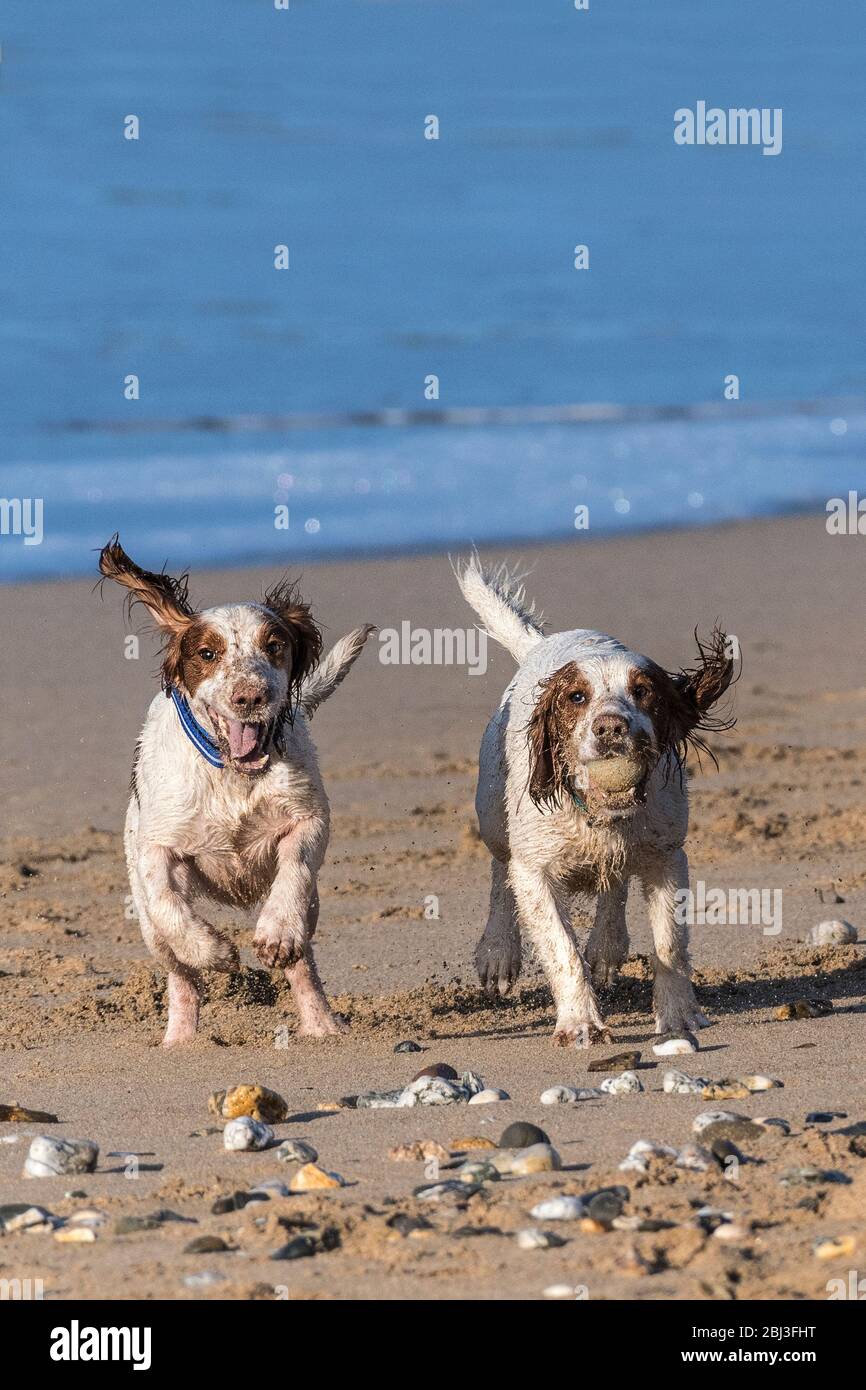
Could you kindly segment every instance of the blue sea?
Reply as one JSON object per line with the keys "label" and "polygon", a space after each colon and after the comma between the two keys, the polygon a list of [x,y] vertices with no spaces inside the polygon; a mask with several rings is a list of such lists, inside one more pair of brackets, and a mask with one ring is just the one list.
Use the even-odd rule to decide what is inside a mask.
{"label": "blue sea", "polygon": [[[866,419],[866,277],[863,273],[866,25],[862,0],[817,4],[745,0],[591,0],[588,12],[565,0],[293,0],[281,11],[269,0],[5,0],[0,31],[0,372],[2,379],[0,499],[42,499],[42,543],[0,534],[0,579],[90,573],[96,548],[116,529],[135,558],[150,566],[300,560],[327,555],[574,535],[575,507],[589,507],[589,534],[772,514],[813,506],[862,485]],[[755,146],[677,146],[673,112],[697,106],[782,108],[783,148],[774,158]],[[574,269],[575,245],[589,247],[589,269]],[[275,246],[288,246],[289,269],[275,270]],[[739,377],[739,400],[725,400],[725,379]],[[139,118],[138,140],[123,138],[128,116]],[[128,377],[138,378],[139,399],[125,398]],[[435,115],[439,139],[424,138]]]}

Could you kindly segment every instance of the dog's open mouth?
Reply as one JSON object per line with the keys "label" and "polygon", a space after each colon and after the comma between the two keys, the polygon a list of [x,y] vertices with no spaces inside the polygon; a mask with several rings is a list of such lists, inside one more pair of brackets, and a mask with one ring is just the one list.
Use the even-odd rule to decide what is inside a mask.
{"label": "dog's open mouth", "polygon": [[584,764],[588,782],[587,799],[589,805],[600,812],[610,814],[624,814],[644,804],[649,770],[646,760],[633,754],[613,754]]}
{"label": "dog's open mouth", "polygon": [[248,774],[263,772],[269,763],[273,721],[266,723],[244,722],[224,717],[208,706],[208,712],[224,757],[236,770]]}

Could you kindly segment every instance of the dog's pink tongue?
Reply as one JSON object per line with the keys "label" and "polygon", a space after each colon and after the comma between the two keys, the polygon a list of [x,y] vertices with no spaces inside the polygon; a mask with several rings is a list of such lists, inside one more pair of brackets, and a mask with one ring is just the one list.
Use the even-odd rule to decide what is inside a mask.
{"label": "dog's pink tongue", "polygon": [[256,748],[260,730],[260,726],[236,721],[227,721],[228,737],[231,756],[235,759],[242,758],[252,753]]}

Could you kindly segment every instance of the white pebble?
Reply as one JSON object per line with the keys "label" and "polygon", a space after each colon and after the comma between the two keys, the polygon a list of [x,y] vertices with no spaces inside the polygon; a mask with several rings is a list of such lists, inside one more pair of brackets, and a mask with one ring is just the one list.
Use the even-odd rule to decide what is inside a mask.
{"label": "white pebble", "polygon": [[557,1244],[557,1241],[551,1241],[550,1235],[539,1228],[525,1228],[517,1233],[516,1240],[518,1247],[523,1250],[530,1250],[548,1248],[553,1244]]}
{"label": "white pebble", "polygon": [[542,1221],[549,1220],[573,1220],[585,1215],[585,1207],[582,1199],[569,1196],[559,1196],[542,1202],[531,1209],[530,1214],[534,1219]]}
{"label": "white pebble", "polygon": [[32,1141],[24,1166],[24,1177],[51,1177],[69,1173],[90,1172],[95,1169],[99,1153],[99,1147],[94,1141],[73,1139],[69,1140],[51,1138],[47,1136],[36,1136]]}
{"label": "white pebble", "polygon": [[552,1087],[543,1092],[540,1097],[541,1104],[548,1105],[573,1103],[578,1100],[579,1093],[576,1088],[561,1085]]}
{"label": "white pebble", "polygon": [[503,1090],[491,1088],[486,1088],[471,1095],[469,1099],[468,1104],[472,1105],[493,1103],[510,1099],[508,1093]]}
{"label": "white pebble", "polygon": [[729,1222],[726,1222],[716,1227],[713,1233],[713,1237],[719,1240],[724,1241],[733,1242],[749,1238],[749,1231],[741,1225]]}
{"label": "white pebble", "polygon": [[710,1125],[720,1122],[728,1122],[737,1120],[741,1117],[732,1112],[720,1111],[708,1111],[700,1113],[694,1120],[692,1127],[694,1133],[699,1134]]}
{"label": "white pebble", "polygon": [[546,1287],[543,1291],[543,1296],[547,1298],[557,1299],[572,1298],[576,1297],[578,1291],[575,1287],[564,1284],[555,1284]]}
{"label": "white pebble", "polygon": [[663,1082],[663,1091],[668,1094],[701,1094],[705,1086],[710,1084],[707,1080],[690,1076],[681,1072],[673,1070],[664,1073]]}
{"label": "white pebble", "polygon": [[696,1041],[688,1037],[680,1037],[668,1039],[653,1045],[653,1054],[660,1056],[666,1056],[683,1055],[699,1051]]}
{"label": "white pebble", "polygon": [[252,1151],[266,1149],[275,1141],[274,1131],[267,1123],[255,1120],[248,1116],[240,1116],[228,1122],[223,1133],[224,1148],[229,1151]]}
{"label": "white pebble", "polygon": [[32,1232],[43,1233],[52,1229],[55,1219],[52,1214],[39,1207],[34,1206],[21,1213],[7,1218],[3,1224],[3,1229],[8,1233],[27,1230]]}
{"label": "white pebble", "polygon": [[615,1095],[628,1094],[640,1092],[644,1089],[638,1075],[633,1071],[625,1071],[618,1076],[607,1079],[601,1083],[600,1089],[605,1093]]}
{"label": "white pebble", "polygon": [[815,945],[840,945],[856,943],[857,938],[857,929],[851,924],[842,920],[833,920],[819,923],[808,932],[806,939],[808,944]]}

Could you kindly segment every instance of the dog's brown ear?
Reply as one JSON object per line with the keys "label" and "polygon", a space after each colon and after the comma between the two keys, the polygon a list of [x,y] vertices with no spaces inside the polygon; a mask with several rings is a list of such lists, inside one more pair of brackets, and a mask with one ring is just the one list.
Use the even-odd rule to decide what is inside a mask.
{"label": "dog's brown ear", "polygon": [[540,683],[538,696],[527,727],[530,770],[528,789],[530,798],[537,807],[545,806],[552,809],[559,805],[568,782],[568,768],[563,752],[558,713],[563,691],[563,672],[559,671]]}
{"label": "dog's brown ear", "polygon": [[696,629],[694,634],[698,649],[698,659],[695,666],[670,674],[673,693],[670,713],[671,741],[685,753],[689,745],[706,749],[706,745],[700,736],[701,731],[718,732],[734,727],[735,719],[711,713],[713,708],[735,679],[735,665],[729,639],[717,624],[707,642],[701,642]]}
{"label": "dog's brown ear", "polygon": [[284,578],[263,595],[263,604],[278,617],[287,630],[292,648],[291,687],[295,701],[299,698],[300,687],[305,677],[317,665],[322,649],[322,632],[313,619],[309,605],[300,597],[296,583]]}
{"label": "dog's brown ear", "polygon": [[100,552],[99,569],[103,579],[112,579],[128,590],[127,607],[129,612],[136,603],[143,604],[161,628],[175,637],[184,631],[195,614],[188,601],[188,574],[183,574],[177,579],[166,574],[145,571],[133,562],[120,545],[118,534],[116,533]]}

